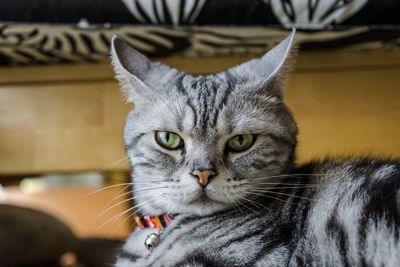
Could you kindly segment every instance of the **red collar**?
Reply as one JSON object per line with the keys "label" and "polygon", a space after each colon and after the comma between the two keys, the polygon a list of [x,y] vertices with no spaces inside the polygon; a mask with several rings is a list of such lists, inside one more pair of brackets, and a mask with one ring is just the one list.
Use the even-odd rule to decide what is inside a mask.
{"label": "red collar", "polygon": [[135,215],[134,218],[135,221],[140,228],[141,229],[150,228],[160,229],[160,230],[165,228],[166,227],[172,222],[173,216],[169,214],[162,214],[164,215],[155,216],[147,215],[141,216]]}

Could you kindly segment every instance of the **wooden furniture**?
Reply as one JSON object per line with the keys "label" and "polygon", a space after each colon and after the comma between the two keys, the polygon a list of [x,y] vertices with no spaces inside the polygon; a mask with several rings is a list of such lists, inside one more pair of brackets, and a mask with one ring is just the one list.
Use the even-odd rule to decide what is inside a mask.
{"label": "wooden furniture", "polygon": [[[91,170],[128,170],[128,165],[124,153],[121,136],[126,115],[132,106],[124,103],[121,97],[109,63],[104,64],[6,68],[0,68],[0,176],[54,172],[71,172]],[[292,110],[300,129],[298,153],[299,162],[328,155],[368,154],[387,156],[400,156],[399,120],[400,116],[400,50],[394,51],[333,51],[300,53],[293,73],[290,77],[285,90],[286,102]],[[250,58],[247,57],[231,58],[185,59],[169,58],[162,61],[179,69],[198,74],[213,72],[238,64]]]}

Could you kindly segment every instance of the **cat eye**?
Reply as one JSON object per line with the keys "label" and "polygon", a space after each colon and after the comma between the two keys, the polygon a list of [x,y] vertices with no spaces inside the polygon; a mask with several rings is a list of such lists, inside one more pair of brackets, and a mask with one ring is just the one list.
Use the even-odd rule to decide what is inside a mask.
{"label": "cat eye", "polygon": [[250,148],[254,142],[255,140],[255,136],[251,134],[242,134],[244,135],[239,135],[235,136],[228,140],[228,141],[226,144],[226,148],[234,152],[242,152]]}
{"label": "cat eye", "polygon": [[162,147],[166,149],[173,150],[177,149],[183,146],[183,139],[178,135],[174,133],[166,131],[156,131],[155,135],[155,139],[158,144]]}

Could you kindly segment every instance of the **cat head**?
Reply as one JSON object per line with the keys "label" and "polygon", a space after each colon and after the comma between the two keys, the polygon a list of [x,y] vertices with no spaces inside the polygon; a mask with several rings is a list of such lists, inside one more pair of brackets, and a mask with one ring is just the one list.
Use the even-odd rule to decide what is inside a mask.
{"label": "cat head", "polygon": [[260,189],[269,188],[276,183],[266,184],[266,176],[273,183],[272,177],[286,172],[292,166],[297,132],[296,125],[290,113],[282,101],[282,83],[293,47],[294,30],[289,36],[262,57],[247,62],[216,74],[201,76],[194,76],[177,70],[160,63],[151,61],[118,37],[113,37],[111,51],[112,63],[123,92],[128,102],[133,102],[135,106],[128,116],[125,127],[124,138],[126,149],[133,171],[133,189],[137,208],[142,214],[187,213],[203,215],[242,205],[248,206],[250,202],[260,194]]}

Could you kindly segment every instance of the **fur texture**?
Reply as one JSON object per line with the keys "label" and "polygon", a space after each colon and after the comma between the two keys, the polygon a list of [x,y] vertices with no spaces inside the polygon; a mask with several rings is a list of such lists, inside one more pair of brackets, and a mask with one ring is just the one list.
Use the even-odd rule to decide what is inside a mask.
{"label": "fur texture", "polygon": [[[289,36],[264,56],[223,72],[206,76],[193,76],[149,60],[115,36],[112,42],[112,62],[126,99],[136,104],[128,117],[124,137],[127,151],[133,170],[133,190],[137,213],[157,215],[168,213],[176,214],[173,222],[161,235],[161,242],[149,252],[142,244],[147,235],[155,230],[135,231],[126,243],[116,265],[117,267],[140,266],[396,266],[400,261],[399,226],[399,210],[400,164],[395,161],[379,161],[371,159],[315,162],[299,167],[293,165],[297,131],[294,120],[282,100],[281,86],[293,47],[294,31]],[[179,135],[184,142],[181,148],[173,150],[165,149],[155,141],[156,131],[167,131]],[[227,149],[228,140],[242,134],[252,134],[255,142],[246,151],[234,152]],[[200,186],[196,178],[189,173],[196,169],[213,169],[217,173],[205,187]]]}

